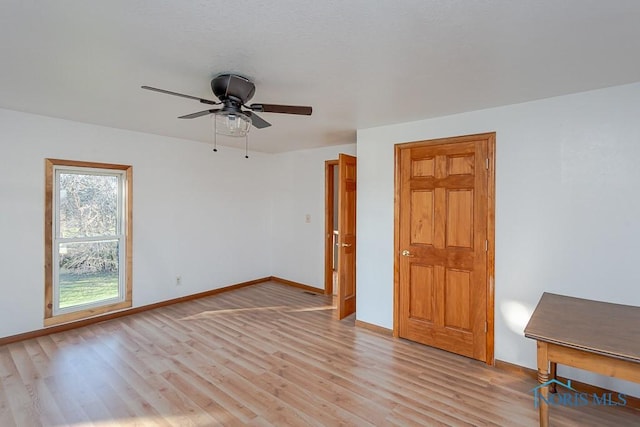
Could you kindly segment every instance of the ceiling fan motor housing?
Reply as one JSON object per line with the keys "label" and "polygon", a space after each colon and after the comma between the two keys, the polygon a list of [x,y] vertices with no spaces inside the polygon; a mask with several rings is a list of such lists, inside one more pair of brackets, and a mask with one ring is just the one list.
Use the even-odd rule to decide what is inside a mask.
{"label": "ceiling fan motor housing", "polygon": [[229,100],[234,101],[242,105],[247,103],[253,96],[255,92],[255,85],[249,80],[241,76],[233,74],[221,74],[211,80],[211,88],[216,97],[226,104],[224,101]]}

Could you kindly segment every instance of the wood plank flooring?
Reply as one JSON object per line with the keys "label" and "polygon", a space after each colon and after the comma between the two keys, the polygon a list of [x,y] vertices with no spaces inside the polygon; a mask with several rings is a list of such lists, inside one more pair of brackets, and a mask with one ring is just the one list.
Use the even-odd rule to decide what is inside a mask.
{"label": "wood plank flooring", "polygon": [[[353,318],[337,321],[332,318],[331,297],[310,294],[298,289],[270,282],[214,296],[162,308],[61,333],[0,346],[0,426],[244,426],[341,426],[423,425],[428,426],[536,426],[538,422],[530,390],[537,385],[532,379],[492,368],[475,361],[407,341],[395,339],[354,326]],[[640,412],[628,408],[591,406],[578,408],[551,407],[552,426],[619,426],[640,424]]]}

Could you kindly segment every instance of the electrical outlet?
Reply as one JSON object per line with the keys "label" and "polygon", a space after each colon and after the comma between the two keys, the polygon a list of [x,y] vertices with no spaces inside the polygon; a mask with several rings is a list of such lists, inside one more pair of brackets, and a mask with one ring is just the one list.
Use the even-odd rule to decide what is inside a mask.
{"label": "electrical outlet", "polygon": [[179,274],[177,277],[176,275],[176,286],[182,286],[182,278]]}

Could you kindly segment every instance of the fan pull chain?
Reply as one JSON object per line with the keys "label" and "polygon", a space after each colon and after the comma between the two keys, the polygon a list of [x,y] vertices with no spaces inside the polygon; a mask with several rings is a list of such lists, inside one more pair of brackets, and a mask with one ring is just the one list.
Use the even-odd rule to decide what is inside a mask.
{"label": "fan pull chain", "polygon": [[214,146],[213,151],[215,152],[219,151],[217,149],[217,131],[216,127],[217,125],[217,121],[215,115],[213,117],[213,132]]}
{"label": "fan pull chain", "polygon": [[247,159],[249,158],[248,153],[248,134],[249,133],[245,134],[245,158]]}

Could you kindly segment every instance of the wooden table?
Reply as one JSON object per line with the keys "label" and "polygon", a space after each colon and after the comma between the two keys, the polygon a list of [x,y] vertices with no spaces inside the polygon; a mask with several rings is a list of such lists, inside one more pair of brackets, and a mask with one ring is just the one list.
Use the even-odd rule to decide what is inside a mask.
{"label": "wooden table", "polygon": [[[544,292],[525,330],[525,336],[537,340],[537,358],[538,380],[541,384],[546,382],[551,378],[555,379],[556,367],[558,363],[594,372],[602,375],[640,382],[640,307],[601,302],[547,293]],[[540,426],[549,426],[548,404],[544,399],[548,399],[549,387],[545,386],[540,388],[539,411]]]}

